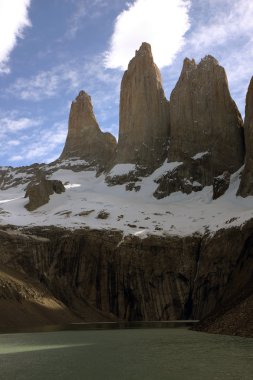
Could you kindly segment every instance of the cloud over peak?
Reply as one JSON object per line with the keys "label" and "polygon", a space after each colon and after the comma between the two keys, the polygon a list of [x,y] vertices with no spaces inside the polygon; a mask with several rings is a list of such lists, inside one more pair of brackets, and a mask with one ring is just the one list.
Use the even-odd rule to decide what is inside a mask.
{"label": "cloud over peak", "polygon": [[7,65],[11,52],[15,46],[18,38],[22,38],[24,28],[32,25],[31,24],[28,15],[28,11],[31,1],[32,0],[0,0],[0,73],[9,73],[10,70]]}
{"label": "cloud over peak", "polygon": [[118,68],[125,69],[129,61],[133,56],[136,49],[140,46],[142,42],[147,42],[151,44],[155,61],[160,68],[170,65],[173,61],[176,55],[182,48],[185,42],[184,36],[190,27],[189,12],[191,0],[135,0],[133,4],[128,4],[128,8],[120,13],[117,18],[115,23],[114,30],[110,43],[110,47],[105,56],[105,66],[108,68]]}

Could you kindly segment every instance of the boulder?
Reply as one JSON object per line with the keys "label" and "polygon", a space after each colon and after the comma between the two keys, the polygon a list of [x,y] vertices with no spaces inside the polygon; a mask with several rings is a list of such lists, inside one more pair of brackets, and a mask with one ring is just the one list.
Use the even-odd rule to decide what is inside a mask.
{"label": "boulder", "polygon": [[91,97],[82,90],[77,97],[72,103],[69,118],[68,133],[65,145],[62,153],[60,157],[61,160],[72,158],[77,158],[85,160],[91,163],[96,163],[106,167],[107,162],[111,160],[114,154],[117,145],[115,137],[109,133],[101,131],[95,117],[91,100]]}
{"label": "boulder", "polygon": [[50,195],[55,193],[60,194],[65,191],[65,188],[61,181],[57,180],[47,180],[44,175],[40,175],[36,180],[31,182],[28,186],[25,194],[25,198],[29,198],[29,202],[25,206],[28,211],[33,211],[45,204],[49,203]]}
{"label": "boulder", "polygon": [[165,96],[162,84],[161,76],[158,68],[154,63],[150,45],[147,43],[143,43],[129,64],[128,69],[124,74],[121,85],[120,104],[120,120],[118,145],[116,159],[116,163],[137,163],[142,165],[157,166],[164,160],[167,150],[169,134],[169,104]]}

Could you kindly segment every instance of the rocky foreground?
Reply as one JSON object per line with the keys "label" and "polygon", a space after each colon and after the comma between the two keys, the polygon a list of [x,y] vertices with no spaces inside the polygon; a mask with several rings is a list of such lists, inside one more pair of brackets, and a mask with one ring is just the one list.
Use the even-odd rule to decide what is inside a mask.
{"label": "rocky foreground", "polygon": [[230,95],[225,71],[213,57],[207,56],[198,64],[193,60],[185,59],[179,80],[168,101],[164,94],[160,73],[153,60],[150,44],[143,43],[130,63],[121,83],[120,119],[118,144],[112,135],[101,131],[94,114],[90,96],[82,90],[73,102],[70,110],[68,136],[60,158],[51,164],[36,164],[23,168],[2,167],[0,171],[0,328],[19,327],[87,321],[200,319],[199,329],[204,331],[253,336],[251,316],[253,301],[252,277],[253,273],[253,178],[252,153],[253,119],[253,88],[251,80],[246,100],[245,123]]}

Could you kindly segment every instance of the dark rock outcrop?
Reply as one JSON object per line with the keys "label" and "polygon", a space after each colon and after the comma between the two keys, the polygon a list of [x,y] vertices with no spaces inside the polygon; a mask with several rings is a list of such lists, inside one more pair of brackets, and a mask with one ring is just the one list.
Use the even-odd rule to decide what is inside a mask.
{"label": "dark rock outcrop", "polygon": [[193,317],[197,315],[202,320],[196,329],[208,332],[253,337],[253,324],[252,320],[253,304],[253,287],[252,283],[253,273],[253,219],[241,226],[219,231],[212,237],[207,237],[202,245],[199,263],[199,269],[196,278],[196,283],[193,295],[194,302],[193,309]]}
{"label": "dark rock outcrop", "polygon": [[232,173],[239,169],[243,163],[244,153],[242,120],[239,112],[235,104],[230,95],[225,71],[212,56],[207,56],[197,65],[194,60],[185,59],[181,74],[175,88],[172,92],[170,100],[170,120],[171,134],[169,156],[170,161],[185,161],[199,153],[204,152],[208,152],[210,157],[210,163],[208,171],[206,170],[205,177],[199,180],[202,185],[211,185],[213,178],[221,174],[225,171]]}
{"label": "dark rock outcrop", "polygon": [[105,166],[113,157],[117,145],[114,136],[109,133],[103,133],[99,127],[94,114],[90,96],[82,90],[77,97],[72,103],[69,118],[68,134],[64,148],[60,158],[61,160],[71,158],[79,158],[85,160],[90,163],[96,163]]}
{"label": "dark rock outcrop", "polygon": [[[241,226],[223,229],[212,235],[208,235],[202,240],[193,294],[193,318],[201,319],[211,314],[217,309],[221,309],[223,305],[230,303],[247,293],[251,286],[253,274],[253,220],[250,220]],[[227,224],[231,222],[228,219]]]}
{"label": "dark rock outcrop", "polygon": [[253,194],[253,77],[252,78],[248,90],[246,99],[245,118],[244,126],[245,134],[246,153],[245,162],[245,167],[243,172],[241,181],[240,186],[238,191],[238,195],[245,197]]}
{"label": "dark rock outcrop", "polygon": [[213,181],[213,198],[214,200],[222,196],[226,191],[229,187],[230,183],[230,178],[231,176],[229,172],[224,172],[221,176],[215,177]]}
{"label": "dark rock outcrop", "polygon": [[161,237],[151,236],[142,240],[134,236],[124,237],[116,231],[75,230],[71,231],[54,227],[35,227],[18,230],[9,226],[0,231],[0,266],[4,267],[30,277],[32,282],[39,281],[56,300],[60,300],[71,312],[86,321],[117,319],[130,320],[162,320],[185,319],[202,319],[237,299],[244,299],[252,294],[247,292],[252,289],[253,263],[253,220],[240,227],[234,227],[218,231],[213,235],[180,237],[176,236]]}
{"label": "dark rock outcrop", "polygon": [[33,211],[45,204],[49,203],[50,195],[55,193],[60,194],[65,191],[65,188],[61,181],[57,180],[47,180],[43,174],[38,176],[36,180],[31,182],[28,186],[25,194],[25,198],[29,197],[29,202],[25,206],[28,211]]}
{"label": "dark rock outcrop", "polygon": [[150,45],[144,42],[133,59],[129,63],[128,69],[124,74],[121,85],[120,106],[120,118],[119,135],[116,160],[117,163],[136,163],[156,167],[163,161],[166,156],[169,133],[169,104],[165,97],[160,74],[158,67],[154,64]]}
{"label": "dark rock outcrop", "polygon": [[253,290],[251,286],[251,295],[247,295],[243,294],[235,299],[231,300],[226,304],[216,308],[216,309],[212,314],[208,316],[194,327],[194,330],[211,333],[231,335],[235,335],[253,338],[253,321],[252,317],[253,313]]}
{"label": "dark rock outcrop", "polygon": [[192,290],[196,267],[198,248],[200,240],[198,236],[182,238],[178,237],[162,238],[152,236],[144,240],[134,237],[129,237],[123,240],[121,233],[109,231],[97,231],[83,230],[69,231],[53,227],[47,228],[38,227],[17,232],[9,230],[0,232],[0,263],[34,278],[38,279],[51,291],[54,296],[66,305],[74,312],[86,320],[92,320],[90,316],[86,314],[87,305],[103,315],[112,315],[116,318],[127,320],[156,320],[185,319],[190,315],[189,300]]}
{"label": "dark rock outcrop", "polygon": [[181,163],[171,171],[168,172],[163,175],[157,180],[158,186],[155,192],[154,191],[154,196],[158,199],[164,198],[174,192],[180,191],[186,194],[189,194],[193,191],[201,191],[204,187],[203,183],[208,180],[209,171],[211,163],[210,155],[208,153],[203,155],[198,158],[190,158]]}

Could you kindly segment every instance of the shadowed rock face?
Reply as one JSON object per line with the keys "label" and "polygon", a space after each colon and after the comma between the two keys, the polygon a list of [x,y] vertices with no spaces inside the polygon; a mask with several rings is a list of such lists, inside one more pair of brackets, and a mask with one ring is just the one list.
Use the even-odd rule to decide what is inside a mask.
{"label": "shadowed rock face", "polygon": [[212,56],[207,56],[197,65],[194,60],[185,59],[181,74],[175,88],[172,92],[170,100],[170,110],[171,138],[169,156],[169,161],[183,161],[195,155],[200,152],[209,152],[210,159],[209,176],[209,182],[211,183],[212,178],[221,174],[225,171],[234,172],[243,164],[244,152],[242,120],[236,105],[230,95],[225,71]]}
{"label": "shadowed rock face", "polygon": [[150,236],[144,239],[133,236],[123,237],[119,231],[81,229],[72,231],[55,227],[28,227],[21,229],[2,226],[0,233],[0,267],[27,276],[27,285],[29,291],[29,277],[32,284],[36,279],[54,296],[85,321],[116,319],[133,320],[150,320],[201,319],[245,292],[246,297],[250,286],[252,295],[253,255],[253,221],[251,220],[241,226],[223,229],[213,234],[186,236]]}
{"label": "shadowed rock face", "polygon": [[219,176],[214,178],[213,185],[213,198],[214,200],[217,199],[224,194],[229,187],[230,183],[230,173],[226,172],[224,172],[223,175]]}
{"label": "shadowed rock face", "polygon": [[238,195],[245,197],[249,195],[253,195],[253,76],[248,89],[246,100],[245,117],[244,130],[245,128],[245,137],[246,151],[245,166],[242,177],[241,183],[238,191]]}
{"label": "shadowed rock face", "polygon": [[111,160],[116,148],[116,139],[109,133],[103,133],[100,129],[94,114],[90,96],[82,90],[73,102],[72,102],[69,119],[69,123],[67,139],[62,153],[59,159],[64,159],[76,157],[83,159],[89,162],[94,162],[104,165],[110,160]]}
{"label": "shadowed rock face", "polygon": [[136,53],[135,57],[130,61],[127,71],[124,74],[121,85],[120,106],[120,120],[119,137],[116,161],[119,163],[137,163],[158,166],[161,161],[165,158],[166,154],[167,143],[169,135],[169,104],[165,97],[162,85],[160,72],[153,60],[150,44],[144,43]]}

